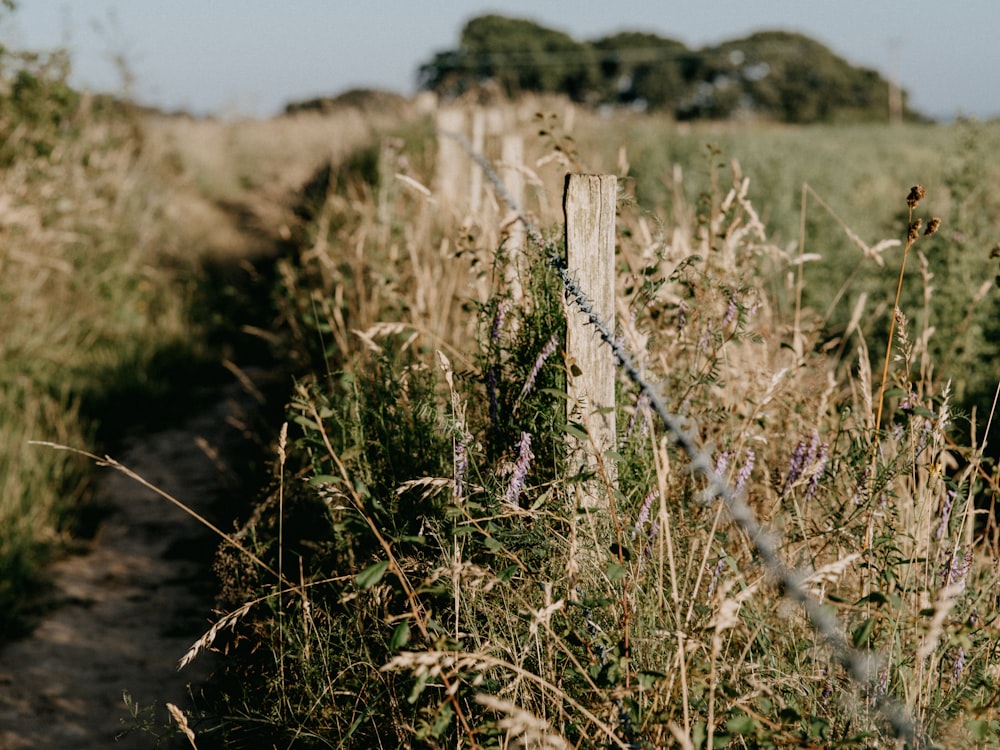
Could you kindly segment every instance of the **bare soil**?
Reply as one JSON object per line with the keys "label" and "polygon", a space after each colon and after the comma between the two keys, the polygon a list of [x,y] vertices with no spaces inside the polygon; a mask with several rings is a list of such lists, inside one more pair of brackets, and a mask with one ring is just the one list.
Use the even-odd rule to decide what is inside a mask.
{"label": "bare soil", "polygon": [[[0,750],[117,748],[190,747],[186,739],[176,736],[165,707],[166,701],[188,709],[190,685],[196,689],[212,671],[211,656],[202,656],[179,673],[176,662],[211,623],[214,584],[208,568],[218,539],[190,515],[116,469],[102,468],[94,499],[109,510],[96,535],[82,552],[52,565],[53,591],[46,597],[48,610],[30,636],[6,646],[0,654]],[[211,516],[221,494],[232,489],[241,466],[230,463],[245,450],[249,435],[245,418],[253,402],[238,383],[219,391],[216,403],[177,427],[136,437],[116,460],[199,513]],[[126,691],[140,708],[140,720],[151,722],[156,733],[125,731],[136,725],[122,697]],[[157,745],[157,734],[175,738]]]}

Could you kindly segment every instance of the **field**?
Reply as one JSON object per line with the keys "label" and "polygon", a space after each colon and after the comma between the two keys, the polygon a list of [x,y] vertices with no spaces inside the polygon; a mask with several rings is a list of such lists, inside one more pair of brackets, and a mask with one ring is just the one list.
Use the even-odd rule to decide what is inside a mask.
{"label": "field", "polygon": [[[170,118],[97,101],[33,124],[37,147],[5,155],[0,294],[4,300],[0,544],[4,635],[22,635],[47,561],[86,533],[90,462],[28,442],[38,439],[111,454],[137,431],[175,420],[223,370],[265,363],[284,379],[279,414],[262,430],[270,463],[228,525],[215,559],[218,609],[183,661],[221,655],[207,697],[184,717],[197,747],[835,747],[996,745],[997,541],[992,505],[997,480],[989,431],[997,385],[997,226],[996,123],[791,128],[760,123],[684,125],[636,113],[595,114],[557,99],[534,99],[448,114],[410,104],[382,112],[347,103],[334,111],[235,123]],[[606,336],[634,365],[617,369],[615,449],[594,451],[600,414],[566,400],[567,382],[580,374],[563,337],[578,269],[561,269],[563,180],[567,171],[617,175],[614,327]],[[496,175],[520,194],[519,216],[491,179]]]}

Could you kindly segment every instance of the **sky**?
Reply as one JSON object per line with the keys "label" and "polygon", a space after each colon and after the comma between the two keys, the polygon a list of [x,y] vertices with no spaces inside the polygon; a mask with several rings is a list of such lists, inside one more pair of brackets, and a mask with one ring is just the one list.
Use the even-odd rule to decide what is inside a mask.
{"label": "sky", "polygon": [[910,95],[909,104],[926,115],[946,119],[959,115],[987,118],[1000,115],[1000,0],[768,0],[511,0],[488,3],[475,0],[92,0],[17,0],[19,9],[0,23],[0,42],[19,49],[69,48],[74,65],[73,83],[87,90],[123,93],[122,68],[111,61],[125,60],[135,100],[169,110],[232,116],[266,116],[279,113],[288,102],[335,94],[356,87],[381,88],[408,95],[415,92],[417,68],[436,52],[457,48],[461,27],[469,19],[489,12],[530,19],[584,41],[623,30],[650,31],[696,48],[750,35],[753,31],[778,29],[806,33],[852,63],[878,69],[886,78],[895,74]]}

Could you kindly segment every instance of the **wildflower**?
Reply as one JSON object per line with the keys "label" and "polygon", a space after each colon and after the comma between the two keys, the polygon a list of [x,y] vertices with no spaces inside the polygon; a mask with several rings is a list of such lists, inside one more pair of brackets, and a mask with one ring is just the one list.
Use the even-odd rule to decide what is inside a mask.
{"label": "wildflower", "polygon": [[724,566],[725,562],[725,557],[720,557],[715,566],[713,572],[707,592],[707,599],[710,601],[715,591]]}
{"label": "wildflower", "polygon": [[676,325],[678,333],[686,327],[688,315],[688,310],[687,306],[680,302],[677,309],[677,316]]}
{"label": "wildflower", "polygon": [[965,554],[960,557],[958,548],[955,548],[945,563],[941,566],[940,573],[943,587],[954,585],[964,591],[967,575],[971,567],[972,557],[972,549],[967,550]]}
{"label": "wildflower", "polygon": [[654,541],[658,535],[660,528],[659,519],[654,520],[646,540],[651,544]]}
{"label": "wildflower", "polygon": [[924,232],[925,236],[934,234],[938,229],[940,227],[941,221],[939,218],[935,217],[930,220]]}
{"label": "wildflower", "polygon": [[499,340],[509,305],[508,299],[501,299],[498,303],[491,328],[490,339],[495,342]]}
{"label": "wildflower", "polygon": [[698,345],[698,349],[701,351],[708,351],[709,344],[711,339],[711,330],[706,329],[703,333],[699,340]]}
{"label": "wildflower", "polygon": [[508,487],[504,497],[504,503],[513,506],[518,505],[518,499],[524,487],[531,461],[534,457],[531,448],[531,435],[527,432],[522,432],[518,447],[518,455]]}
{"label": "wildflower", "polygon": [[722,477],[725,473],[728,467],[732,454],[728,451],[724,451],[719,453],[716,459],[715,472],[718,476]]}
{"label": "wildflower", "polygon": [[828,457],[828,445],[824,442],[819,448],[816,454],[815,460],[815,464],[805,496],[806,500],[811,500],[814,496],[825,468]]}
{"label": "wildflower", "polygon": [[922,219],[918,218],[908,227],[907,239],[909,242],[913,242],[918,238],[920,230],[922,226]]}
{"label": "wildflower", "polygon": [[743,489],[753,470],[755,463],[755,453],[753,449],[748,447],[745,453],[745,457],[743,465],[737,475],[734,489],[738,492]]}
{"label": "wildflower", "polygon": [[727,309],[722,325],[723,329],[728,328],[735,318],[738,311],[738,307],[734,299],[730,297]]}
{"label": "wildflower", "polygon": [[818,434],[814,431],[809,445],[804,440],[800,440],[795,449],[789,465],[789,469],[782,495],[786,494],[794,484],[802,475],[805,469],[811,465],[815,458],[818,445]]}
{"label": "wildflower", "polygon": [[915,394],[911,388],[899,402],[899,409],[905,412],[912,411],[919,403]]}
{"label": "wildflower", "polygon": [[886,696],[888,692],[889,678],[889,667],[886,665],[879,670],[878,674],[878,678],[871,696],[871,703],[873,706],[878,704],[880,700]]}
{"label": "wildflower", "polygon": [[649,517],[653,501],[659,497],[659,490],[652,490],[646,497],[641,505],[639,515],[634,526],[632,534],[633,541],[637,534],[646,523]]}
{"label": "wildflower", "polygon": [[530,393],[533,387],[539,373],[547,360],[554,352],[558,344],[559,338],[558,334],[553,334],[539,354],[527,378],[518,399],[522,399]]}
{"label": "wildflower", "polygon": [[918,184],[912,187],[907,197],[906,202],[910,209],[915,208],[918,203],[926,196],[926,190],[923,186]]}

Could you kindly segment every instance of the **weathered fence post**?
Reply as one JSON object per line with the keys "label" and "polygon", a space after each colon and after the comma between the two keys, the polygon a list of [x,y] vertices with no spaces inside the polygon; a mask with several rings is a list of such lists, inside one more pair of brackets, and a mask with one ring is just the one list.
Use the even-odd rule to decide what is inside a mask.
{"label": "weathered fence post", "polygon": [[[481,167],[476,161],[469,159],[468,163],[470,177],[469,182],[469,194],[468,205],[471,215],[478,215],[482,201],[483,195],[484,175]],[[481,108],[475,108],[471,115],[471,147],[473,152],[485,156],[486,122],[486,112]]]}
{"label": "weathered fence post", "polygon": [[[567,317],[566,351],[569,370],[567,377],[567,418],[586,425],[592,445],[576,444],[570,455],[573,469],[587,469],[597,472],[597,481],[584,486],[581,507],[592,509],[603,507],[610,494],[603,480],[615,484],[617,477],[616,466],[605,455],[616,446],[615,399],[615,363],[612,351],[600,338],[594,326],[588,324],[588,317],[571,304]],[[615,323],[615,284],[614,263],[617,180],[615,176],[570,174],[566,178],[564,197],[567,267],[593,305],[592,311],[613,331]]]}
{"label": "weathered fence post", "polygon": [[[511,200],[524,212],[524,176],[522,170],[524,155],[523,139],[518,135],[504,135],[501,142],[501,177]],[[507,237],[504,247],[506,251],[508,262],[507,281],[513,300],[517,305],[521,302],[523,293],[521,280],[524,270],[525,227],[517,217],[510,216],[507,231]]]}
{"label": "weathered fence post", "polygon": [[466,117],[461,109],[449,107],[440,109],[436,114],[437,146],[437,156],[434,189],[440,205],[455,212],[459,218],[464,215],[468,205],[468,157],[462,145],[453,135],[464,136]]}

